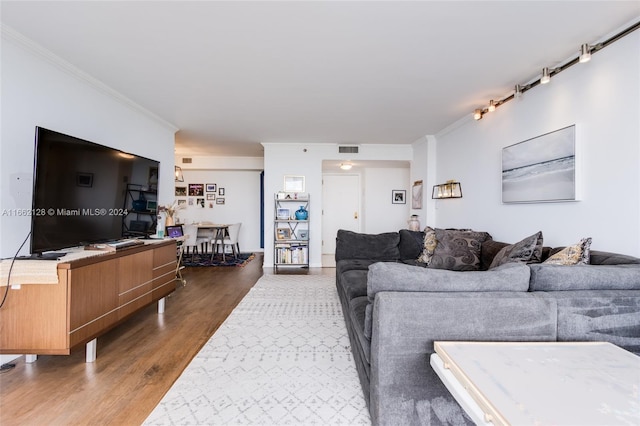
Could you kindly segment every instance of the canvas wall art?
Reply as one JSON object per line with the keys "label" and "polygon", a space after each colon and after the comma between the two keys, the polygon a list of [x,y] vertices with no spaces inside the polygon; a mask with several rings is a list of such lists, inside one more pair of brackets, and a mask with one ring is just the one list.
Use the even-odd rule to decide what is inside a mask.
{"label": "canvas wall art", "polygon": [[507,147],[502,149],[502,203],[523,203],[573,201],[577,200],[576,181],[576,151],[575,124]]}

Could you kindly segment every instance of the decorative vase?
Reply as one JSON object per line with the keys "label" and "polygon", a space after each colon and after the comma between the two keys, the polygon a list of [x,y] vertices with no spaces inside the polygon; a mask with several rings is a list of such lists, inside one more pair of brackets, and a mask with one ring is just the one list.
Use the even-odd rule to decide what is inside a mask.
{"label": "decorative vase", "polygon": [[408,221],[408,226],[409,230],[414,231],[419,231],[420,229],[420,224],[419,220],[418,215],[411,215],[410,219]]}
{"label": "decorative vase", "polygon": [[303,207],[305,206],[300,206],[300,207],[295,213],[296,220],[307,220],[308,216],[308,211]]}
{"label": "decorative vase", "polygon": [[167,213],[165,221],[165,227],[169,226],[173,226],[174,225],[174,221],[173,216]]}

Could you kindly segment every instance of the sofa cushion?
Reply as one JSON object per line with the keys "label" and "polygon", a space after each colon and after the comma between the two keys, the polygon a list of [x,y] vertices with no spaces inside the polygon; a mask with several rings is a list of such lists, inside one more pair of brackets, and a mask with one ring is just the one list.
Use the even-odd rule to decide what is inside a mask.
{"label": "sofa cushion", "polygon": [[368,271],[364,270],[351,270],[342,274],[339,281],[339,285],[348,301],[350,300],[367,294],[367,279]]}
{"label": "sofa cushion", "polygon": [[424,231],[422,252],[417,259],[418,262],[428,265],[431,260],[437,245],[437,241],[434,228],[427,226]]}
{"label": "sofa cushion", "polygon": [[517,263],[507,264],[489,271],[472,271],[464,272],[415,267],[399,263],[378,262],[370,266],[367,281],[367,294],[370,302],[374,301],[376,293],[383,291],[410,292],[416,291],[425,292],[467,292],[508,291],[525,292],[529,289],[530,270],[526,265]]}
{"label": "sofa cushion", "polygon": [[480,262],[481,244],[486,240],[491,238],[489,234],[485,232],[466,231],[456,230],[448,230],[435,228],[435,236],[437,243],[433,255],[428,263],[428,268],[439,269],[444,269],[452,271],[472,271],[480,269]]}
{"label": "sofa cushion", "polygon": [[593,238],[585,238],[576,244],[567,247],[547,258],[543,263],[547,264],[562,265],[590,264],[590,246]]}
{"label": "sofa cushion", "polygon": [[336,262],[336,275],[339,276],[345,272],[352,270],[361,270],[368,271],[368,267],[372,264],[378,262],[377,260],[355,259],[351,260],[347,259],[343,259]]}
{"label": "sofa cushion", "polygon": [[399,231],[399,239],[400,237],[399,245],[400,259],[405,260],[416,260],[420,255],[423,248],[424,232],[407,230],[406,228]]}
{"label": "sofa cushion", "polygon": [[590,261],[591,265],[606,265],[629,264],[640,264],[640,258],[630,256],[621,254],[601,251],[591,250]]}
{"label": "sofa cushion", "polygon": [[529,265],[531,270],[530,291],[556,291],[579,290],[640,290],[640,264],[612,265],[579,265],[567,266],[542,263]]}
{"label": "sofa cushion", "polygon": [[370,333],[368,338],[365,334],[365,312],[368,305],[367,297],[359,297],[351,300],[349,303],[349,314],[353,327],[354,332],[357,336],[360,346],[367,362],[370,363]]}
{"label": "sofa cushion", "polygon": [[514,262],[533,263],[540,263],[542,259],[543,237],[542,232],[540,231],[516,243],[506,246],[499,251],[494,258],[489,268],[490,269],[497,267],[506,263]]}
{"label": "sofa cushion", "polygon": [[394,261],[399,259],[400,253],[398,248],[399,240],[399,233],[395,232],[384,233],[375,235],[359,233],[345,230],[337,230],[336,247],[335,257],[336,261],[344,259],[365,259],[383,261]]}
{"label": "sofa cushion", "polygon": [[480,266],[480,270],[488,270],[494,258],[501,249],[509,245],[508,243],[496,241],[489,239],[482,243],[481,247]]}

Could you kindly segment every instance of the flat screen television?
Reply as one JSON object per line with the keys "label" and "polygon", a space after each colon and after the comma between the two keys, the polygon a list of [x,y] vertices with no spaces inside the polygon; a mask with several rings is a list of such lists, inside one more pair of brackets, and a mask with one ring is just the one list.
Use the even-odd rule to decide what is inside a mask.
{"label": "flat screen television", "polygon": [[[122,239],[125,235],[127,221],[141,219],[130,214],[132,193],[127,189],[132,185],[150,192],[157,191],[158,161],[127,153],[112,148],[36,126],[31,232],[31,242],[30,249],[33,257],[48,252],[66,248]],[[146,233],[152,233],[156,231],[150,226]]]}

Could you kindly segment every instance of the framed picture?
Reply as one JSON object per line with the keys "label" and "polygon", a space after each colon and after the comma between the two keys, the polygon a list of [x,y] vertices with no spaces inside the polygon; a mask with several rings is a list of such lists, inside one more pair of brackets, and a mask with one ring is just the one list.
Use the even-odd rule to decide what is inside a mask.
{"label": "framed picture", "polygon": [[414,182],[412,189],[412,209],[422,209],[423,191],[423,181],[419,180]]}
{"label": "framed picture", "polygon": [[183,186],[178,187],[177,185],[175,188],[175,196],[187,196],[187,187]]}
{"label": "framed picture", "polygon": [[287,240],[291,238],[291,230],[288,228],[277,228],[276,232],[276,236],[278,240]]}
{"label": "framed picture", "polygon": [[206,199],[209,200],[215,200],[215,194],[211,193],[207,193],[206,195]]}
{"label": "framed picture", "polygon": [[290,210],[285,208],[278,208],[277,211],[277,219],[282,220],[288,220],[290,217]]}
{"label": "framed picture", "polygon": [[308,240],[308,230],[302,230],[298,231],[298,236],[300,240]]}
{"label": "framed picture", "polygon": [[204,185],[202,184],[189,184],[188,187],[188,195],[191,196],[198,196],[202,197],[204,194]]}
{"label": "framed picture", "polygon": [[180,199],[180,201],[179,199],[177,203],[178,205],[179,206],[185,206],[187,204],[187,200],[185,199]]}
{"label": "framed picture", "polygon": [[305,191],[305,176],[294,176],[288,175],[284,177],[284,192],[292,192],[297,193]]}
{"label": "framed picture", "polygon": [[147,200],[146,205],[146,210],[150,211],[151,212],[155,212],[157,209],[157,201]]}
{"label": "framed picture", "polygon": [[205,199],[203,198],[197,198],[196,201],[196,205],[201,208],[204,208],[205,206]]}
{"label": "framed picture", "polygon": [[80,187],[92,187],[93,185],[93,173],[80,173],[80,172],[76,174],[76,185]]}
{"label": "framed picture", "polygon": [[503,148],[502,153],[502,203],[524,203],[574,201],[578,199],[576,185],[577,181],[576,172],[576,127],[573,125]]}
{"label": "framed picture", "polygon": [[220,196],[224,196],[225,194],[225,188],[219,188],[218,191],[218,195]]}
{"label": "framed picture", "polygon": [[217,185],[215,184],[206,184],[206,192],[216,192]]}
{"label": "framed picture", "polygon": [[189,198],[188,200],[188,204],[189,206],[193,206],[194,204],[194,200],[193,198]]}
{"label": "framed picture", "polygon": [[220,205],[224,205],[225,203],[225,198],[216,198],[216,204]]}
{"label": "framed picture", "polygon": [[392,204],[406,204],[406,190],[392,190]]}

